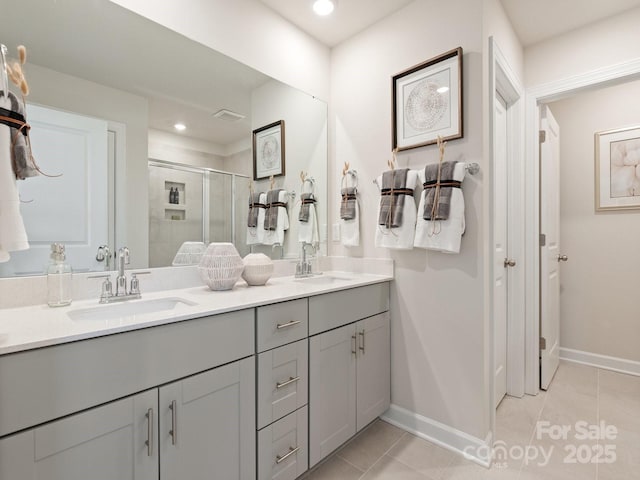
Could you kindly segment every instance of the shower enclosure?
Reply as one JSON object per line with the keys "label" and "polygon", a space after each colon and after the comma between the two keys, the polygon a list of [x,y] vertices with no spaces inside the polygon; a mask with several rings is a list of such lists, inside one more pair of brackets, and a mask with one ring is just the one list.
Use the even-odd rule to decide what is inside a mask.
{"label": "shower enclosure", "polygon": [[154,160],[149,162],[149,267],[158,267],[169,266],[182,243],[186,241],[201,241],[207,244],[211,242],[232,242],[242,257],[249,253],[249,248],[246,244],[246,220],[248,212],[249,177],[243,175],[206,168],[187,166]]}

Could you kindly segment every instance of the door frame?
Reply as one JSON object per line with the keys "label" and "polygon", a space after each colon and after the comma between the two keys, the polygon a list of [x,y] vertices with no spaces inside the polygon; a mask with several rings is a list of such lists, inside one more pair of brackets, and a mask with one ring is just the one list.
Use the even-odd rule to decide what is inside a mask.
{"label": "door frame", "polygon": [[[508,188],[508,225],[507,234],[510,258],[514,258],[522,266],[525,252],[525,221],[524,214],[525,204],[524,187],[525,183],[524,174],[524,89],[493,37],[489,37],[489,147],[490,171],[487,175],[491,186],[489,191],[493,192],[495,139],[495,97],[497,92],[505,101],[507,108],[507,148],[509,160],[508,181],[512,188]],[[525,377],[524,347],[525,343],[525,282],[524,267],[510,269],[508,280],[507,329],[507,395],[520,397],[524,395]],[[490,381],[491,429],[495,432],[495,397],[494,374],[495,370],[494,313],[495,309],[494,300],[493,281],[489,281],[490,320],[489,349],[491,370]],[[494,235],[495,213],[493,193],[489,198],[490,230],[490,246],[494,246]],[[490,261],[490,279],[494,278],[494,262]],[[493,260],[493,247],[490,253]]]}
{"label": "door frame", "polygon": [[525,164],[525,193],[526,197],[525,210],[526,246],[525,269],[526,281],[525,315],[526,331],[525,354],[525,392],[534,395],[539,393],[540,374],[539,369],[539,321],[540,309],[539,264],[540,260],[539,247],[540,230],[539,221],[540,178],[539,171],[539,105],[564,98],[581,91],[608,86],[640,78],[640,58],[632,61],[609,66],[557,80],[527,89],[525,103],[525,147],[526,151]]}

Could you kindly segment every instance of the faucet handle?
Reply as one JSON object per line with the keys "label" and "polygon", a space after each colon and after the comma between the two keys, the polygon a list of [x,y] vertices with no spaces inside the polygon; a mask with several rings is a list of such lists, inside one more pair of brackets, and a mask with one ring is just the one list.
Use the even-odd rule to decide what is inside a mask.
{"label": "faucet handle", "polygon": [[148,271],[141,271],[143,272],[139,272],[133,273],[131,274],[130,285],[130,290],[129,294],[134,295],[138,295],[140,294],[139,283],[139,279],[136,277],[139,275],[149,274],[152,272]]}

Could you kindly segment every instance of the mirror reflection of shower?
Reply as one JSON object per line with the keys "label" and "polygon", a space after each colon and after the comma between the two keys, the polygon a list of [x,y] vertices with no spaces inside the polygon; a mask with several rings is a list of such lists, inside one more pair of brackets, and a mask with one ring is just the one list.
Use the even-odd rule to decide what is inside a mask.
{"label": "mirror reflection of shower", "polygon": [[248,176],[200,167],[192,167],[158,161],[149,161],[149,267],[161,267],[171,265],[180,247],[186,242],[230,242],[234,244],[242,257],[250,251],[246,244],[244,220],[248,213],[248,202],[241,201],[247,197],[249,180]]}

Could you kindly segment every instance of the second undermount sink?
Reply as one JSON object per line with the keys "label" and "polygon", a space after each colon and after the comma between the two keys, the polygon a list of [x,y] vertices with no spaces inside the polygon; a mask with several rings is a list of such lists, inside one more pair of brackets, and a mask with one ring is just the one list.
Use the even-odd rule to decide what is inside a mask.
{"label": "second undermount sink", "polygon": [[73,321],[99,321],[110,320],[144,314],[151,313],[158,313],[167,311],[183,309],[183,308],[198,305],[188,300],[175,297],[148,300],[135,300],[117,304],[107,305],[71,310],[67,314]]}
{"label": "second undermount sink", "polygon": [[325,285],[348,281],[352,279],[346,275],[326,274],[320,274],[307,277],[303,277],[295,278],[295,281],[303,283],[309,283],[314,284]]}

